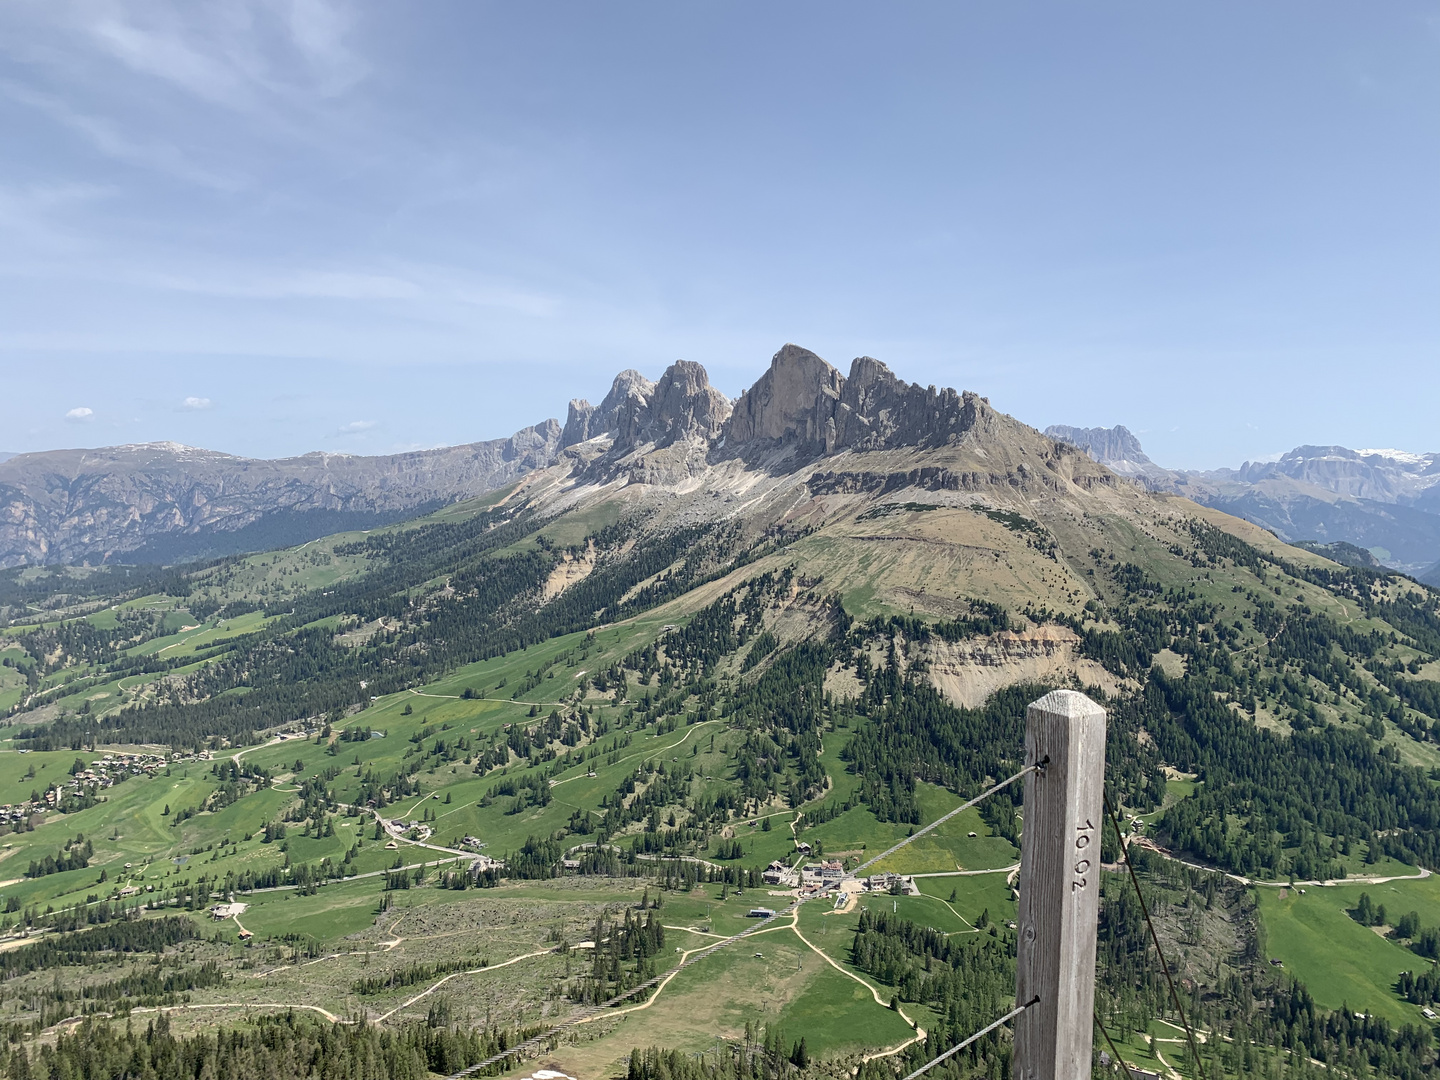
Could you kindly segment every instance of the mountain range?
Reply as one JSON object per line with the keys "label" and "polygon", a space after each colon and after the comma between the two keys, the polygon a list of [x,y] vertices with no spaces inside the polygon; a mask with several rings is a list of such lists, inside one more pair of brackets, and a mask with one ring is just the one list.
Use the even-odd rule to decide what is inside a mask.
{"label": "mountain range", "polygon": [[[382,457],[316,453],[286,459],[254,460],[169,442],[0,456],[0,567],[58,563],[175,562],[302,543],[337,531],[370,528],[493,491],[569,456],[595,457],[588,476],[631,482],[682,484],[706,462],[739,456],[751,460],[781,451],[819,456],[953,439],[974,423],[983,398],[904,383],[873,358],[858,358],[846,377],[806,349],[787,344],[764,375],[734,402],[710,385],[703,366],[680,360],[654,382],[634,370],[622,371],[599,405],[572,399],[564,423],[549,418],[501,439]],[[1112,471],[1158,492],[1176,494],[1259,525],[1286,542],[1314,544],[1334,557],[1350,559],[1336,544],[1364,550],[1384,565],[1440,585],[1440,454],[1322,446],[1300,446],[1276,460],[1208,471],[1172,470],[1153,462],[1129,429],[1053,426],[1044,436],[1079,448]],[[648,453],[627,461],[626,453],[644,444]]]}
{"label": "mountain range", "polygon": [[[1025,770],[1025,707],[1052,687],[1078,688],[1106,706],[1105,788],[1130,828],[1137,886],[1156,899],[1152,930],[1107,873],[1095,997],[1113,1031],[1149,1032],[1166,984],[1135,960],[1156,937],[1207,1041],[1229,1054],[1205,1075],[1266,1078],[1286,1073],[1290,1046],[1397,1078],[1428,1075],[1436,1058],[1419,1025],[1440,995],[1425,965],[1439,931],[1425,868],[1440,864],[1440,596],[1338,540],[1306,549],[1176,491],[1214,492],[1220,481],[1164,475],[1127,431],[1041,433],[971,392],[911,385],[868,356],[842,370],[791,344],[736,401],[716,391],[701,365],[677,361],[654,382],[627,370],[603,399],[502,442],[392,458],[251,462],[172,447],[81,453],[27,473],[46,506],[123,504],[128,484],[197,516],[188,533],[156,509],[121,523],[140,544],[244,538],[213,505],[277,528],[310,514],[405,515],[403,499],[444,503],[397,521],[252,554],[172,566],[52,567],[0,573],[0,706],[18,757],[0,796],[25,808],[12,831],[7,906],[39,927],[77,926],[100,898],[193,911],[222,896],[246,907],[234,930],[288,960],[245,984],[247,1007],[347,1010],[398,1030],[495,1032],[495,1015],[566,1018],[654,975],[657,1007],[544,1050],[566,1076],[625,1076],[638,1046],[687,1047],[740,1037],[737,1018],[773,1020],[778,979],[808,980],[793,1020],[825,1068],[733,1074],[896,1080],[956,1041],[1012,992],[1020,910],[1010,884],[1026,805],[996,783]],[[817,856],[855,872],[877,854],[917,883],[781,926],[738,969],[665,980],[676,953],[659,929],[701,948],[745,926],[755,903]],[[216,946],[189,979],[195,1007],[229,1006],[259,953]],[[58,963],[44,973],[49,1012],[16,998],[9,1023],[35,1030],[71,1015],[94,965]],[[1247,881],[1301,886],[1344,878],[1382,895],[1394,921],[1354,889],[1245,889]],[[1414,514],[1430,486],[1374,462]],[[534,971],[505,982],[494,927]],[[918,1003],[937,1041],[920,1043],[898,1010]],[[899,1045],[908,1058],[865,1072],[864,1054]],[[1233,484],[1293,484],[1297,462]],[[950,827],[927,830],[986,789],[995,793]],[[885,989],[854,993],[844,965],[857,966]],[[204,500],[174,495],[205,468]],[[575,967],[557,938],[596,948]],[[456,926],[485,951],[455,956]],[[128,883],[146,865],[155,893]],[[808,962],[828,940],[833,964]],[[961,1077],[993,1073],[989,1056]],[[144,747],[143,761],[105,750]]]}
{"label": "mountain range", "polygon": [[367,528],[500,487],[531,469],[551,463],[562,439],[560,424],[553,420],[522,429],[508,438],[413,453],[371,457],[318,453],[277,460],[255,460],[168,442],[85,450],[64,450],[16,455],[0,463],[0,567],[34,564],[101,562],[171,562],[290,545],[345,529]]}
{"label": "mountain range", "polygon": [[1085,450],[1094,460],[1157,491],[1170,492],[1258,524],[1286,542],[1332,547],[1343,544],[1366,550],[1380,563],[1440,586],[1440,453],[1415,453],[1393,449],[1350,449],[1339,446],[1300,446],[1272,461],[1244,463],[1240,468],[1203,471],[1171,470],[1154,463],[1144,452],[1138,439],[1126,427],[1086,428],[1053,425],[1045,433]]}
{"label": "mountain range", "polygon": [[525,428],[506,439],[376,458],[318,453],[288,459],[256,460],[170,443],[22,454],[0,463],[0,567],[53,563],[170,562],[295,544],[346,529],[368,528],[496,490],[567,455],[595,457],[588,475],[612,481],[682,484],[710,460],[836,455],[849,450],[933,445],[957,439],[987,411],[978,395],[903,383],[876,359],[858,358],[846,377],[808,350],[787,344],[761,378],[734,402],[710,385],[703,366],[680,360],[654,382],[632,370],[621,372],[599,406],[573,399],[564,425],[552,419]]}

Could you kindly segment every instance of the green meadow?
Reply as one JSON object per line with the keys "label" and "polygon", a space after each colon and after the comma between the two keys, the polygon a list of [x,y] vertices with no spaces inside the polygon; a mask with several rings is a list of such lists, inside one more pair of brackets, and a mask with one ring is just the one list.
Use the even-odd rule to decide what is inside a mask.
{"label": "green meadow", "polygon": [[1431,961],[1354,920],[1347,912],[1357,906],[1361,892],[1368,893],[1374,903],[1384,905],[1391,923],[1410,910],[1419,914],[1421,927],[1440,926],[1440,876],[1421,879],[1393,881],[1379,884],[1307,887],[1302,894],[1298,888],[1257,888],[1269,956],[1282,960],[1285,970],[1302,980],[1321,1006],[1371,1012],[1395,1022],[1427,1024],[1416,1007],[1398,997],[1393,987],[1402,970],[1417,973],[1431,965]]}

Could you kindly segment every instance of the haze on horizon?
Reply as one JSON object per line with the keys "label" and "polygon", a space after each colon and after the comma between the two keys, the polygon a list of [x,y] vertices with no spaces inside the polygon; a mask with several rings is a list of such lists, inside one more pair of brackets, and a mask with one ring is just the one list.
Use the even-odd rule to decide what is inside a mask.
{"label": "haze on horizon", "polygon": [[232,0],[222,3],[16,0],[0,9],[0,276],[0,452],[168,440],[264,458],[322,450],[375,453],[493,438],[563,411],[570,396],[600,399],[616,371],[633,366],[653,378],[678,356],[704,363],[717,387],[735,397],[786,340],[809,346],[844,371],[854,355],[876,355],[906,380],[976,390],[1028,424],[1128,425],[1162,465],[1201,469],[1268,457],[1301,443],[1439,450],[1433,418],[1440,395],[1440,8],[1418,0],[1364,8],[1330,2],[1161,8],[1130,1],[1083,9],[1042,3],[872,6],[802,2],[776,7],[463,3],[354,7],[321,0]]}

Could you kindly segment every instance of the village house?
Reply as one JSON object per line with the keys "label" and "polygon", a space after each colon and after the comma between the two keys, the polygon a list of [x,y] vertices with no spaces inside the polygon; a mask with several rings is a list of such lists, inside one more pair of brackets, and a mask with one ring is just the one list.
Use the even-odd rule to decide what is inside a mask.
{"label": "village house", "polygon": [[797,884],[798,878],[786,863],[777,860],[771,862],[767,868],[762,872],[762,880],[765,884],[791,886]]}
{"label": "village house", "polygon": [[870,892],[887,892],[898,891],[899,895],[914,896],[920,896],[920,891],[912,877],[891,873],[872,875],[865,880],[866,889]]}

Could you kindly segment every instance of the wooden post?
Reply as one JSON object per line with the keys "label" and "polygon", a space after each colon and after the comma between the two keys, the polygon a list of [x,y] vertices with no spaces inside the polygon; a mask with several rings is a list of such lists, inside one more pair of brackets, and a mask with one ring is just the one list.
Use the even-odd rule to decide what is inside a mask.
{"label": "wooden post", "polygon": [[1106,715],[1103,709],[1079,691],[1056,690],[1028,706],[1024,761],[1044,767],[1026,776],[1019,885],[1017,1003],[1039,1000],[1016,1019],[1014,1050],[1015,1080],[1087,1080],[1091,1074],[1094,990],[1101,854]]}

